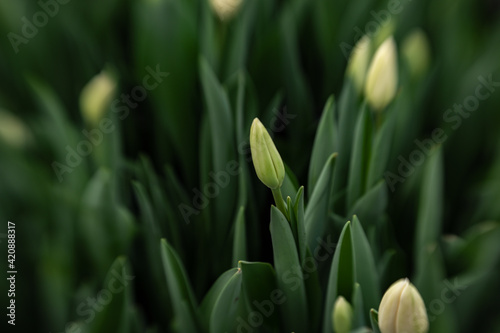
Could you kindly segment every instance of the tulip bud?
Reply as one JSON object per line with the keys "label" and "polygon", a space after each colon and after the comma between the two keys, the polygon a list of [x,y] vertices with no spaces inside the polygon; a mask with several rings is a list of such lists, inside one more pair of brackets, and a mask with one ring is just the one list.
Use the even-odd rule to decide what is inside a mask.
{"label": "tulip bud", "polygon": [[430,49],[428,40],[423,31],[419,29],[416,29],[408,35],[405,39],[402,44],[402,55],[406,60],[408,64],[411,76],[414,77],[418,77],[424,73],[428,69],[430,60]]}
{"label": "tulip bud", "polygon": [[103,70],[102,72],[92,78],[84,87],[80,95],[80,106],[82,114],[86,122],[92,126],[96,126],[110,106],[111,101],[115,93],[116,87],[116,82],[111,74],[108,70]]}
{"label": "tulip bud", "polygon": [[352,52],[347,69],[346,73],[353,81],[359,93],[362,91],[370,58],[371,54],[371,42],[369,37],[365,35],[357,42]]}
{"label": "tulip bud", "polygon": [[265,185],[271,189],[276,189],[280,188],[283,182],[285,174],[284,164],[279,153],[276,148],[268,132],[258,118],[255,118],[251,126],[250,133],[250,145],[254,167],[258,177]]}
{"label": "tulip bud", "polygon": [[412,285],[408,279],[400,279],[391,285],[384,295],[380,304],[378,312],[378,320],[381,333],[424,333],[428,332],[428,320],[425,305],[417,289]]}
{"label": "tulip bud", "polygon": [[339,296],[336,301],[333,308],[333,327],[335,333],[349,333],[351,329],[352,325],[353,315],[353,311],[351,305],[347,302],[343,296]]}
{"label": "tulip bud", "polygon": [[371,62],[367,75],[365,86],[365,94],[369,104],[376,110],[382,110],[391,102],[395,95],[396,91],[398,76],[396,47],[393,37],[388,37],[377,50]]}
{"label": "tulip bud", "polygon": [[5,142],[12,147],[17,148],[22,148],[32,141],[32,137],[31,133],[24,123],[18,117],[13,114],[7,112],[0,109],[0,139]]}
{"label": "tulip bud", "polygon": [[230,19],[236,14],[240,7],[242,2],[242,0],[210,0],[210,3],[212,7],[215,12],[220,18],[222,21],[226,21]]}

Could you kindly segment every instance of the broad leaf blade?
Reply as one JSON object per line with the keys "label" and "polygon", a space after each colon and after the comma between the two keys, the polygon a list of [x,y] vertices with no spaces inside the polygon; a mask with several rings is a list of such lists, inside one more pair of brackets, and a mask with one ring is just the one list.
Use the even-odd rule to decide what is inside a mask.
{"label": "broad leaf blade", "polygon": [[277,285],[283,292],[287,300],[281,307],[283,321],[282,326],[287,331],[300,333],[307,332],[308,323],[307,300],[302,272],[295,242],[289,223],[285,217],[276,207],[271,206],[271,221],[270,228],[273,246],[274,260],[277,277]]}

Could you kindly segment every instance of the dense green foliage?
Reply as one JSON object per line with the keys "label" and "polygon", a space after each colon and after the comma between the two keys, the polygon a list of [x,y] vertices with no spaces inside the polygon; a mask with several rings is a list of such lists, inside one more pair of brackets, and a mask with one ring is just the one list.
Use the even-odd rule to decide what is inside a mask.
{"label": "dense green foliage", "polygon": [[[218,18],[208,0],[11,1],[0,1],[0,230],[2,307],[7,314],[9,282],[3,277],[7,268],[7,221],[16,223],[16,326],[9,325],[3,312],[1,326],[9,332],[332,332],[333,303],[341,295],[353,306],[353,331],[377,331],[377,310],[384,291],[396,280],[408,276],[426,303],[431,333],[500,332],[496,297],[500,292],[500,8],[495,1],[255,0],[244,0],[234,17]],[[347,64],[352,49],[363,33],[370,37],[370,58],[386,38],[393,34],[397,50],[397,87],[394,99],[381,110],[373,110]],[[286,175],[281,189],[287,211],[274,207],[273,195],[255,175],[249,145],[250,124],[257,116],[267,128],[285,164]],[[86,111],[85,87],[101,70],[114,87],[101,112]],[[411,48],[410,35],[417,27],[424,31],[429,48]]]}

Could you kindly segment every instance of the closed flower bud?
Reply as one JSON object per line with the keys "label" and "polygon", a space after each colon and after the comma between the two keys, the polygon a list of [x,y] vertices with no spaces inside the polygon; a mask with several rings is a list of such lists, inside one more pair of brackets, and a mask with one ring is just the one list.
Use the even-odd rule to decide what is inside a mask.
{"label": "closed flower bud", "polygon": [[339,296],[336,301],[334,305],[333,312],[333,327],[335,333],[348,333],[351,331],[353,316],[353,311],[351,305],[347,302],[343,296]]}
{"label": "closed flower bud", "polygon": [[428,332],[428,320],[425,305],[417,289],[412,285],[408,279],[401,279],[391,285],[384,295],[380,304],[378,312],[378,320],[381,333],[424,333]]}
{"label": "closed flower bud", "polygon": [[285,174],[284,165],[280,155],[275,146],[268,132],[258,118],[255,118],[251,126],[250,133],[250,145],[254,167],[258,177],[265,185],[271,189],[276,189],[280,188],[283,182]]}
{"label": "closed flower bud", "polygon": [[347,74],[352,80],[357,88],[358,92],[362,92],[365,80],[367,70],[371,54],[371,42],[369,37],[365,35],[358,41],[354,48],[350,57],[349,63],[347,69]]}
{"label": "closed flower bud", "polygon": [[371,62],[367,75],[365,86],[365,94],[369,104],[376,110],[382,110],[391,102],[394,97],[396,92],[398,76],[397,61],[396,46],[393,38],[389,37],[383,42],[377,50]]}
{"label": "closed flower bud", "polygon": [[424,33],[421,29],[416,29],[409,34],[405,39],[402,44],[402,55],[405,59],[409,67],[410,73],[412,77],[418,77],[425,73],[429,67],[430,57],[430,49],[428,40]]}
{"label": "closed flower bud", "polygon": [[15,115],[1,109],[0,110],[0,140],[5,142],[12,147],[17,148],[22,148],[29,144],[32,140],[32,136],[30,131],[22,121]]}
{"label": "closed flower bud", "polygon": [[242,2],[242,0],[210,0],[210,3],[212,8],[222,21],[225,21],[230,19],[236,14],[240,7]]}
{"label": "closed flower bud", "polygon": [[80,106],[82,114],[85,120],[89,125],[96,126],[108,109],[116,90],[116,82],[111,74],[108,70],[103,70],[102,72],[92,78],[84,87],[80,95]]}

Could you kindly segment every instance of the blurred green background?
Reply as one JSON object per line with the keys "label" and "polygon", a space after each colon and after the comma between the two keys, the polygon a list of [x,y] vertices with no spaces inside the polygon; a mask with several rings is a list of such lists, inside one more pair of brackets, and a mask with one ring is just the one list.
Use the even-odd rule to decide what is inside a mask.
{"label": "blurred green background", "polygon": [[[444,112],[474,93],[480,76],[500,83],[500,2],[492,0],[397,1],[397,13],[388,12],[394,2],[367,0],[244,0],[233,17],[218,17],[208,0],[52,1],[1,0],[0,5],[0,228],[2,278],[7,268],[7,220],[16,223],[16,327],[7,326],[4,313],[1,327],[9,332],[84,332],[167,332],[176,327],[175,307],[166,285],[157,244],[165,237],[180,257],[199,303],[219,274],[236,265],[232,253],[235,215],[245,205],[246,260],[273,262],[268,225],[271,194],[257,179],[249,158],[247,137],[252,119],[258,116],[268,129],[275,125],[274,141],[297,184],[307,184],[312,146],[324,105],[330,95],[339,96],[345,84],[346,56],[359,38],[375,25],[393,33],[399,50],[406,37],[418,27],[428,37],[430,61],[422,75],[410,79],[404,57],[400,54],[400,80],[412,88],[404,103],[415,116],[396,130],[400,135],[387,169],[396,173],[400,156],[406,158],[416,147],[413,140],[429,138],[434,128],[443,128],[450,137],[443,143],[440,248],[443,252],[442,275],[450,279],[463,273],[471,278],[467,291],[452,304],[458,332],[500,332],[496,295],[500,295],[500,227],[500,86],[494,85],[489,96],[455,129],[443,120]],[[383,280],[383,291],[396,278],[414,274],[413,227],[416,223],[422,174],[418,171],[390,192],[383,216],[392,223],[400,260]],[[97,123],[82,109],[82,89],[104,69],[116,86],[103,116],[112,122],[113,129],[59,179],[54,168],[55,161],[68,166],[68,149],[75,149]],[[236,161],[243,170],[218,196],[186,222],[179,205],[192,206],[196,191],[212,181],[210,173],[225,170],[230,161]],[[77,309],[90,297],[95,297],[112,272],[128,272],[134,281],[86,326],[82,322],[90,316]],[[125,102],[126,96],[137,92],[152,71],[162,71],[157,84],[142,101]],[[0,284],[5,312],[7,283],[3,277]],[[346,217],[349,212],[341,207],[335,214]],[[288,114],[283,130],[277,125]],[[463,251],[463,243],[473,249]]]}

